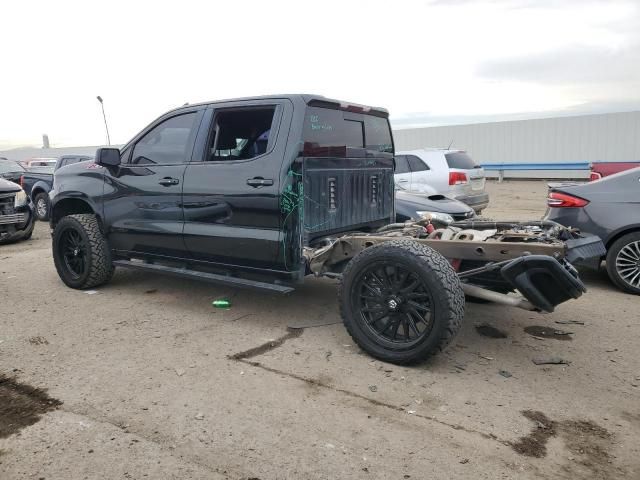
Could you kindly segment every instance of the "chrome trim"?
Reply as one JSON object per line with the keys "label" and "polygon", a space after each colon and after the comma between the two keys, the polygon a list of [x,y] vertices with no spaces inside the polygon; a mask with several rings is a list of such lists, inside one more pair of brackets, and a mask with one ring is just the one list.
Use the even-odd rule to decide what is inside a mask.
{"label": "chrome trim", "polygon": [[25,222],[27,218],[26,214],[22,213],[17,213],[19,214],[5,215],[0,215],[0,224],[16,224],[23,223]]}

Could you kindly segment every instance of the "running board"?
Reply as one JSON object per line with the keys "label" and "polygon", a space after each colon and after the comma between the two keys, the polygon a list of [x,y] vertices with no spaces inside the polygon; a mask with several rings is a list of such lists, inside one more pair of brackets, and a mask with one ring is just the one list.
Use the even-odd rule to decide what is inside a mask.
{"label": "running board", "polygon": [[294,288],[284,285],[263,282],[235,277],[192,270],[184,268],[171,267],[157,264],[139,262],[135,262],[127,260],[116,260],[112,262],[115,266],[150,272],[162,273],[179,277],[204,281],[242,288],[248,288],[284,294],[292,292]]}

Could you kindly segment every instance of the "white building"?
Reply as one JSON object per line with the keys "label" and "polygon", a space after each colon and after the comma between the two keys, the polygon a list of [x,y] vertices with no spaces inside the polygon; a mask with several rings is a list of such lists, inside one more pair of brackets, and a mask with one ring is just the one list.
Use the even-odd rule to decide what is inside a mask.
{"label": "white building", "polygon": [[[466,150],[479,164],[553,164],[640,161],[640,111],[628,112],[484,123],[393,130],[396,151],[430,147],[439,147]],[[537,177],[580,178],[588,176],[585,170],[504,170],[505,177]],[[497,176],[497,169],[486,173]]]}

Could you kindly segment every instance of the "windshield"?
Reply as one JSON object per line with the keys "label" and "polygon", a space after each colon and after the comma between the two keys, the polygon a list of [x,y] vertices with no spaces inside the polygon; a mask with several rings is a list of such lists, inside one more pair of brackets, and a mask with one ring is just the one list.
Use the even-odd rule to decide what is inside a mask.
{"label": "windshield", "polygon": [[0,174],[5,173],[19,172],[23,172],[26,170],[21,165],[16,162],[8,160],[4,160],[0,161]]}

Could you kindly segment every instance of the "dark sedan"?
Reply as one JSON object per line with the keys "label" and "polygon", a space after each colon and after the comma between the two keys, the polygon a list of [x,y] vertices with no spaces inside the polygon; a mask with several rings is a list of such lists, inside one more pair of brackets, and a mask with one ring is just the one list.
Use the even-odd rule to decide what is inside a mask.
{"label": "dark sedan", "polygon": [[640,295],[640,168],[635,168],[589,183],[567,183],[549,184],[547,219],[594,234],[600,237],[607,248],[606,261],[607,272],[613,283],[626,292]]}
{"label": "dark sedan", "polygon": [[403,222],[407,220],[418,220],[424,215],[428,213],[442,213],[450,215],[453,221],[463,220],[471,218],[475,216],[475,212],[471,207],[460,201],[440,195],[430,195],[410,193],[402,190],[396,190],[396,222]]}

